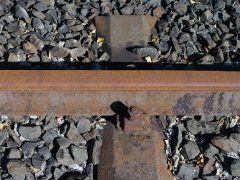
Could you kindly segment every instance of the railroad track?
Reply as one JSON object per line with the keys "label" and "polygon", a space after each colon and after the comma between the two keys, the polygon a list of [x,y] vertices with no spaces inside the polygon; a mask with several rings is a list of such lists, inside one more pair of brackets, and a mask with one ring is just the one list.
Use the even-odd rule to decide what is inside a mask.
{"label": "railroad track", "polygon": [[[126,123],[123,131],[117,123],[117,130],[110,123],[105,130],[105,140],[101,156],[102,160],[99,166],[99,179],[129,179],[130,174],[133,179],[173,179],[168,171],[164,153],[164,144],[161,129],[155,130],[146,122],[150,121],[150,115],[197,115],[208,116],[217,114],[222,115],[240,114],[240,85],[239,72],[211,71],[152,71],[148,70],[138,71],[125,71],[121,70],[117,71],[72,71],[64,70],[60,71],[56,70],[49,71],[43,70],[36,71],[28,70],[10,71],[12,70],[5,70],[0,72],[0,114],[9,116],[36,115],[46,114],[53,115],[112,115],[116,113],[118,118],[122,115]],[[119,52],[122,52],[125,41],[123,40],[115,46],[110,37],[109,43],[114,46],[107,47],[114,56],[119,56]],[[130,57],[124,52],[123,60],[133,62],[134,58]],[[137,112],[131,112],[132,106],[138,106]],[[149,33],[151,29],[143,29],[142,28],[143,33]],[[121,114],[122,110],[126,111],[129,116]],[[110,36],[117,35],[114,31]],[[120,61],[119,58],[111,61]],[[143,112],[147,112],[146,116]]]}
{"label": "railroad track", "polygon": [[84,114],[109,115],[113,114],[110,107],[115,101],[120,101],[129,106],[138,104],[146,111],[150,114],[157,115],[180,115],[187,114],[192,115],[196,114],[203,115],[212,115],[217,114],[226,115],[239,113],[240,102],[238,100],[240,85],[240,81],[238,77],[239,72],[209,71],[91,71],[68,71],[64,70],[58,71],[31,71],[27,70],[11,71],[7,70],[0,72],[0,92],[1,101],[0,105],[1,113],[5,115],[14,115],[49,114],[62,115],[66,114],[79,115]]}
{"label": "railroad track", "polygon": [[[99,168],[99,179],[126,179],[130,175],[134,179],[140,176],[149,179],[163,178],[168,179],[172,179],[166,163],[162,131],[161,129],[150,131],[147,136],[145,133],[146,127],[141,124],[147,119],[150,120],[150,115],[199,115],[206,116],[239,114],[240,101],[239,100],[240,81],[238,77],[239,72],[193,71],[2,71],[0,74],[1,78],[0,82],[1,114],[10,116],[35,115],[47,114],[52,115],[108,115],[117,114],[121,116],[122,109],[136,105],[148,113],[148,116],[141,116],[137,118],[137,124],[125,123],[125,132],[119,126],[117,131],[110,123],[105,129],[104,140]],[[143,144],[149,148],[141,151]],[[125,122],[129,122],[128,117],[125,116]],[[129,148],[122,151],[125,146]],[[147,163],[140,166],[141,162]],[[139,169],[135,173],[133,169]],[[131,134],[137,134],[141,135],[134,136]],[[146,136],[151,138],[146,140]],[[136,143],[140,144],[136,148]],[[141,154],[146,154],[140,158]],[[153,158],[148,158],[153,154]],[[125,151],[129,152],[127,155]]]}

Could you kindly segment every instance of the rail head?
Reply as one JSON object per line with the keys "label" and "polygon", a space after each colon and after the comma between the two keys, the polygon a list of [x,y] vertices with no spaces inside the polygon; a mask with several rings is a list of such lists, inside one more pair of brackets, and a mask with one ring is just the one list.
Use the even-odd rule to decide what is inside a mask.
{"label": "rail head", "polygon": [[136,71],[132,70],[128,71],[124,70],[115,71],[109,70],[102,70],[98,71],[90,70],[39,70],[20,70],[16,71],[12,70],[0,71],[0,91],[30,91],[28,92],[37,91],[240,91],[240,72],[234,71],[233,72],[229,71],[154,71],[144,70]]}

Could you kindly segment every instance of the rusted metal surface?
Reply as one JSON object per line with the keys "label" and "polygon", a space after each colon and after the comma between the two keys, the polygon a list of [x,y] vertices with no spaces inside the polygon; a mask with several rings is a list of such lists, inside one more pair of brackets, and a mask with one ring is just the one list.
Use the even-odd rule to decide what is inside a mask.
{"label": "rusted metal surface", "polygon": [[172,180],[173,178],[170,171],[167,168],[166,158],[164,152],[164,144],[161,136],[158,131],[153,130],[147,135],[143,133],[137,134],[135,133],[129,134],[119,129],[115,129],[112,125],[108,124],[108,125],[105,129],[103,143],[101,150],[100,159],[98,179],[101,180],[137,180],[154,180],[159,179]]}
{"label": "rusted metal surface", "polygon": [[219,115],[240,114],[240,81],[238,72],[233,72],[177,71],[0,71],[0,110],[1,114],[10,115],[26,115],[33,114],[40,115],[44,114],[63,115],[67,114],[78,115],[84,114],[109,115],[114,113],[110,107],[112,103],[119,101],[127,105],[135,104],[152,115],[178,115],[188,114],[191,115],[197,114],[202,115]]}
{"label": "rusted metal surface", "polygon": [[138,15],[126,16],[128,15],[115,15],[111,16],[100,16],[96,17],[95,22],[96,22],[97,32],[100,37],[104,37],[105,41],[103,45],[103,49],[111,55],[111,62],[130,62],[141,61],[137,56],[126,49],[127,48],[137,46],[142,46],[147,45],[147,43],[151,41],[150,38],[151,34],[154,32],[154,28],[157,18],[152,16]]}
{"label": "rusted metal surface", "polygon": [[[114,112],[111,105],[114,103],[121,103],[127,106],[135,104],[149,114],[154,115],[202,115],[206,116],[211,115],[221,115],[240,114],[240,81],[238,72],[228,72],[164,71],[0,71],[0,114],[12,116],[33,115],[41,115],[45,114],[50,115],[112,115]],[[146,120],[147,116],[141,111],[136,112],[133,108],[129,113],[131,116],[125,119],[127,127],[124,132],[120,129],[116,130],[107,128],[103,149],[101,157],[106,159],[101,161],[99,172],[99,179],[135,179],[167,179],[172,179],[170,173],[167,169],[166,159],[164,153],[164,145],[161,134],[157,130],[152,130],[147,133],[137,133],[135,132],[145,131],[148,123],[137,121],[142,119]],[[24,120],[20,118],[19,121]]]}
{"label": "rusted metal surface", "polygon": [[126,132],[132,133],[133,132],[139,132],[147,134],[151,133],[150,132],[150,123],[149,119],[150,119],[149,115],[146,113],[141,109],[135,106],[131,107],[130,107],[128,111],[129,117],[126,117],[124,123],[125,121],[125,125],[124,130]]}
{"label": "rusted metal surface", "polygon": [[7,70],[5,71],[0,71],[0,91],[26,91],[30,92],[41,91],[240,91],[240,83],[239,72],[197,71],[123,71],[125,70],[117,71],[82,71],[60,70],[49,71],[45,70],[35,71],[26,71],[22,70],[16,71]]}
{"label": "rusted metal surface", "polygon": [[115,91],[67,91],[69,92],[61,91],[50,91],[22,92],[10,91],[8,92],[0,92],[0,113],[6,115],[41,115],[45,114],[52,115],[64,115],[68,114],[75,115],[84,115],[82,114],[91,115],[112,115],[113,113],[110,107],[112,103],[118,101],[127,105],[138,104],[140,108],[145,109],[150,115],[186,115],[184,114],[193,115],[223,115],[240,114],[240,92],[235,91],[233,92],[207,92],[203,91],[199,92],[183,91]]}

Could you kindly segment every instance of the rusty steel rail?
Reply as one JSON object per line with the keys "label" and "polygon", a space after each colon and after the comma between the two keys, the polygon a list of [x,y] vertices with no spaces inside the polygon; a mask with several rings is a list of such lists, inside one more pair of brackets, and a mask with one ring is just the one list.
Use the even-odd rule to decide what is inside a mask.
{"label": "rusty steel rail", "polygon": [[197,71],[143,71],[126,71],[122,70],[118,71],[94,71],[90,70],[82,71],[56,70],[49,71],[45,70],[41,70],[37,71],[33,70],[25,71],[27,70],[21,70],[15,71],[8,70],[4,71],[0,71],[0,91],[27,91],[31,92],[40,91],[240,91],[240,83],[239,72]]}
{"label": "rusty steel rail", "polygon": [[63,115],[67,114],[76,115],[86,114],[107,115],[113,114],[111,104],[117,101],[127,105],[138,105],[150,114],[167,114],[171,115],[194,114],[204,115],[219,114],[240,114],[240,83],[239,72],[198,71],[21,71],[0,71],[0,113],[6,115],[25,115],[34,114],[38,115],[43,114]]}
{"label": "rusty steel rail", "polygon": [[124,128],[115,129],[114,125],[109,125],[105,128],[103,145],[101,151],[98,179],[113,179],[173,179],[171,174],[167,167],[164,151],[164,146],[162,133],[162,129],[154,130],[151,126],[148,115],[201,115],[205,116],[214,115],[221,115],[240,114],[240,81],[238,72],[180,71],[0,71],[0,114],[10,116],[15,116],[15,120],[22,121],[24,118],[16,118],[16,116],[29,115],[70,115],[74,116],[81,115],[111,115],[117,113],[116,117],[120,117],[119,107],[129,107],[133,105],[137,105],[143,110],[138,110],[130,108],[128,110],[130,117],[124,117]]}

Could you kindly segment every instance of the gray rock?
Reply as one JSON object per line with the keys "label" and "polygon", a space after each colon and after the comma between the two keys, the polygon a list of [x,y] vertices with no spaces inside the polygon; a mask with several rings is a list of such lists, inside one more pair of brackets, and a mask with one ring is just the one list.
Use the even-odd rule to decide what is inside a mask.
{"label": "gray rock", "polygon": [[54,171],[54,177],[55,179],[59,179],[65,172],[62,170],[58,168],[55,168]]}
{"label": "gray rock", "polygon": [[46,167],[45,171],[44,172],[44,177],[45,179],[43,180],[48,180],[53,179],[53,174],[52,169],[54,168],[50,167]]}
{"label": "gray rock", "polygon": [[34,0],[28,0],[25,5],[26,5],[26,8],[28,8],[36,3],[36,1]]}
{"label": "gray rock", "polygon": [[229,173],[233,176],[235,176],[240,177],[240,160],[235,160],[231,163],[230,167],[231,173]]}
{"label": "gray rock", "polygon": [[56,121],[55,117],[51,116],[47,116],[45,120],[45,123],[44,130],[53,129],[51,128],[57,129],[58,127],[58,123]]}
{"label": "gray rock", "polygon": [[238,17],[239,19],[240,15],[240,7],[238,3],[236,3],[236,5],[232,7],[232,9],[231,13],[234,17]]}
{"label": "gray rock", "polygon": [[86,49],[84,48],[78,47],[80,48],[76,48],[72,49],[70,53],[72,58],[77,59],[77,58],[82,56],[86,53]]}
{"label": "gray rock", "polygon": [[45,14],[43,12],[39,11],[32,10],[31,12],[33,15],[34,16],[43,20],[44,18],[45,20]]}
{"label": "gray rock", "polygon": [[55,0],[42,0],[42,4],[43,3],[47,6],[55,6]]}
{"label": "gray rock", "polygon": [[6,15],[1,18],[1,22],[5,22],[4,21],[7,23],[11,23],[15,21],[14,20],[13,14],[8,14]]}
{"label": "gray rock", "polygon": [[34,8],[39,11],[46,11],[48,8],[45,4],[40,1],[37,2],[37,3],[33,5]]}
{"label": "gray rock", "polygon": [[203,169],[203,174],[206,175],[204,174],[209,174],[215,170],[215,166],[214,165],[216,160],[214,158],[210,158],[204,166]]}
{"label": "gray rock", "polygon": [[220,49],[218,49],[218,52],[216,56],[214,57],[216,62],[224,62],[224,55],[222,50]]}
{"label": "gray rock", "polygon": [[127,6],[123,7],[120,11],[123,15],[129,15],[133,14],[134,10],[135,9],[131,6]]}
{"label": "gray rock", "polygon": [[240,18],[236,18],[236,19],[235,23],[238,28],[240,25]]}
{"label": "gray rock", "polygon": [[23,50],[28,53],[35,54],[37,53],[37,49],[33,44],[29,42],[25,42],[23,45]]}
{"label": "gray rock", "polygon": [[220,123],[219,121],[215,121],[213,122],[205,122],[204,126],[201,130],[201,133],[204,134],[208,133],[209,134],[213,133],[218,134],[220,133]]}
{"label": "gray rock", "polygon": [[57,20],[58,16],[57,13],[55,9],[51,9],[47,11],[45,15],[46,16],[46,20],[50,22],[52,22],[56,24],[58,22],[58,18]]}
{"label": "gray rock", "polygon": [[1,4],[0,7],[0,17],[4,15],[5,14],[4,9],[4,8]]}
{"label": "gray rock", "polygon": [[64,149],[70,146],[71,142],[67,139],[62,137],[60,137],[55,140],[57,145],[58,145],[60,149]]}
{"label": "gray rock", "polygon": [[216,47],[216,43],[215,43],[210,35],[211,34],[201,34],[201,37],[205,40],[208,45],[208,48],[211,49],[215,47]]}
{"label": "gray rock", "polygon": [[27,172],[26,177],[25,175],[25,180],[33,180],[34,179],[34,175],[30,172]]}
{"label": "gray rock", "polygon": [[194,119],[192,119],[186,122],[186,126],[189,132],[190,132],[194,135],[195,135],[201,132],[202,124],[201,126],[201,122],[200,124],[197,120]]}
{"label": "gray rock", "polygon": [[158,54],[158,52],[156,48],[150,46],[148,47],[137,48],[133,49],[133,51],[134,53],[141,57],[145,57],[150,56],[152,58],[156,57]]}
{"label": "gray rock", "polygon": [[59,149],[56,154],[56,157],[57,161],[63,165],[68,166],[74,164],[74,161],[71,156],[68,149]]}
{"label": "gray rock", "polygon": [[210,175],[208,176],[203,176],[203,180],[219,180],[219,176]]}
{"label": "gray rock", "polygon": [[[54,158],[56,157],[51,157],[51,158],[47,160],[47,165],[48,167],[55,166],[56,167],[62,165]],[[54,153],[54,155],[55,155],[55,154]]]}
{"label": "gray rock", "polygon": [[21,147],[23,153],[25,157],[30,157],[34,154],[35,148],[36,148],[38,144],[33,142],[23,142],[22,146]]}
{"label": "gray rock", "polygon": [[51,158],[51,153],[49,149],[47,148],[49,147],[44,146],[40,148],[39,147],[38,154],[45,160],[49,160],[47,159]]}
{"label": "gray rock", "polygon": [[23,18],[29,18],[29,16],[27,12],[24,8],[19,5],[16,5],[15,8],[15,16],[20,19]]}
{"label": "gray rock", "polygon": [[7,131],[3,131],[1,132],[0,133],[0,145],[2,145],[4,141],[6,141],[9,137],[9,135]]}
{"label": "gray rock", "polygon": [[68,131],[66,135],[69,140],[76,144],[79,144],[84,142],[85,141],[78,131],[78,128],[73,124],[75,123],[71,123]]}
{"label": "gray rock", "polygon": [[172,38],[173,48],[174,46],[175,51],[179,54],[181,51],[181,49],[178,42],[177,38]]}
{"label": "gray rock", "polygon": [[90,131],[91,127],[91,123],[90,119],[83,116],[84,117],[80,117],[78,121],[77,128],[79,133],[82,134]]}
{"label": "gray rock", "polygon": [[33,55],[28,58],[28,62],[40,62],[40,57],[37,55],[35,54]]}
{"label": "gray rock", "polygon": [[234,139],[236,141],[240,144],[240,133],[231,133],[230,138]]}
{"label": "gray rock", "polygon": [[40,18],[33,18],[32,21],[32,25],[34,29],[44,29],[44,25],[41,20]]}
{"label": "gray rock", "polygon": [[58,32],[62,34],[68,33],[69,31],[69,29],[67,25],[64,24],[58,28]]}
{"label": "gray rock", "polygon": [[162,40],[157,44],[156,45],[159,51],[160,50],[162,52],[167,52],[169,49],[169,45],[167,41],[162,41]]}
{"label": "gray rock", "polygon": [[42,166],[45,161],[44,160],[39,154],[36,154],[32,156],[31,160],[33,167],[38,168],[36,169],[41,169]]}
{"label": "gray rock", "polygon": [[186,159],[192,159],[196,157],[200,152],[200,151],[196,143],[197,142],[191,141],[190,141],[182,147],[183,155]]}
{"label": "gray rock", "polygon": [[24,138],[28,140],[38,140],[41,134],[41,127],[39,126],[30,126],[20,125],[19,130],[19,134]]}
{"label": "gray rock", "polygon": [[91,139],[95,139],[97,136],[97,130],[96,129],[92,129],[91,131],[82,135],[86,141],[89,141]]}
{"label": "gray rock", "polygon": [[69,27],[71,30],[71,31],[76,32],[78,32],[84,29],[84,26],[81,24],[77,24],[79,25],[76,25]]}
{"label": "gray rock", "polygon": [[55,138],[58,137],[59,137],[59,135],[57,129],[48,129],[50,130],[46,130],[45,134],[43,135],[43,139],[46,144],[52,143]]}
{"label": "gray rock", "polygon": [[21,153],[19,149],[15,148],[11,148],[9,151],[8,156],[9,159],[20,159],[21,157]]}
{"label": "gray rock", "polygon": [[198,177],[199,173],[199,166],[195,166],[192,164],[182,164],[177,175],[178,178],[185,180],[190,180]]}
{"label": "gray rock", "polygon": [[19,62],[20,61],[19,57],[15,54],[13,53],[9,53],[8,58],[8,62]]}
{"label": "gray rock", "polygon": [[86,164],[86,162],[88,158],[88,154],[87,149],[86,147],[79,147],[75,145],[71,145],[70,147],[70,151],[73,157],[75,163],[78,164]]}
{"label": "gray rock", "polygon": [[211,141],[213,145],[219,148],[223,151],[227,152],[231,153],[229,152],[239,153],[240,147],[240,143],[239,143],[232,138],[230,136],[229,140],[227,137],[215,136]]}
{"label": "gray rock", "polygon": [[45,45],[43,41],[39,39],[36,35],[31,35],[29,38],[30,43],[32,43],[38,50],[42,50],[42,49],[44,46]]}
{"label": "gray rock", "polygon": [[209,55],[206,55],[199,60],[198,63],[201,64],[211,64],[215,63],[214,57],[208,54]]}
{"label": "gray rock", "polygon": [[216,9],[224,9],[225,8],[225,4],[224,0],[217,0],[213,1],[213,8]]}
{"label": "gray rock", "polygon": [[229,33],[229,29],[227,25],[220,23],[218,25],[222,31],[222,32]]}
{"label": "gray rock", "polygon": [[209,158],[213,158],[214,156],[215,155],[219,153],[219,151],[216,147],[211,144],[209,144],[209,147],[205,150],[204,155],[205,156]]}
{"label": "gray rock", "polygon": [[5,141],[5,144],[7,148],[18,148],[18,144],[12,140],[10,139],[9,139]]}
{"label": "gray rock", "polygon": [[0,153],[4,153],[5,152],[7,148],[2,146],[0,146]]}
{"label": "gray rock", "polygon": [[[51,62],[51,60],[48,55],[47,52],[42,52],[41,57],[41,62],[46,63]],[[47,126],[43,127],[46,128],[46,127]]]}
{"label": "gray rock", "polygon": [[67,4],[63,6],[63,10],[65,10],[70,16],[75,17],[76,16],[76,12],[77,6],[76,6],[73,4]]}
{"label": "gray rock", "polygon": [[58,58],[63,58],[68,56],[69,54],[69,50],[65,48],[54,46],[56,47],[53,47],[50,51],[51,55]]}
{"label": "gray rock", "polygon": [[0,45],[0,57],[3,57],[6,52],[6,50],[4,46]]}
{"label": "gray rock", "polygon": [[9,32],[22,33],[23,32],[21,26],[17,25],[19,24],[14,23],[10,23],[5,26],[4,27],[5,30]]}
{"label": "gray rock", "polygon": [[170,31],[170,37],[178,37],[180,32],[179,33],[179,29],[177,25],[176,25],[173,27],[172,28]]}
{"label": "gray rock", "polygon": [[174,4],[174,8],[175,12],[179,15],[183,15],[186,14],[187,10],[187,5],[183,3],[179,2],[178,2]]}
{"label": "gray rock", "polygon": [[110,59],[110,55],[108,53],[104,52],[100,57],[99,59],[100,63],[102,61],[108,61]]}
{"label": "gray rock", "polygon": [[73,39],[69,39],[68,41],[67,39],[64,46],[67,48],[75,48],[81,46],[81,42],[77,40]]}
{"label": "gray rock", "polygon": [[24,180],[27,173],[27,169],[25,163],[21,162],[23,161],[17,160],[10,160],[7,165],[8,172],[14,179],[15,180]]}
{"label": "gray rock", "polygon": [[201,21],[204,22],[211,22],[213,19],[213,15],[210,10],[206,10],[202,15],[201,17]]}
{"label": "gray rock", "polygon": [[88,15],[89,11],[89,9],[82,8],[81,10],[81,14],[86,17]]}
{"label": "gray rock", "polygon": [[4,45],[5,44],[7,43],[7,38],[5,36],[1,35],[0,36],[0,44]]}
{"label": "gray rock", "polygon": [[183,33],[180,35],[179,42],[180,44],[188,41],[191,41],[191,36],[187,33]]}

